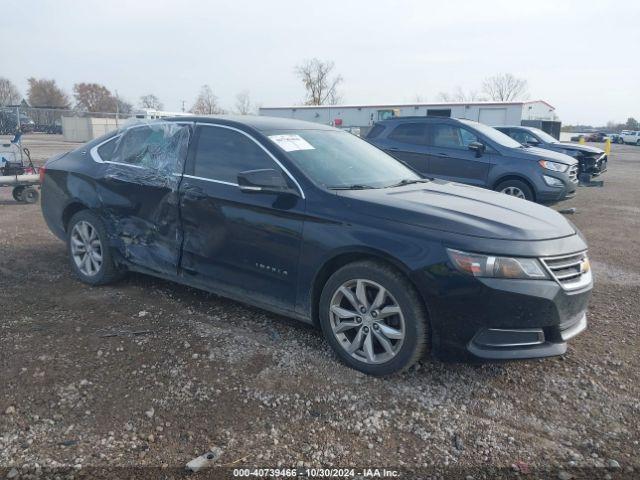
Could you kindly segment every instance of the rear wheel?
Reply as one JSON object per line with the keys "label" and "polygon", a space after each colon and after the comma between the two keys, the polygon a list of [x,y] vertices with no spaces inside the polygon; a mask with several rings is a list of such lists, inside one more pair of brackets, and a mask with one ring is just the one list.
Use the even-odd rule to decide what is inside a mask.
{"label": "rear wheel", "polygon": [[114,261],[111,250],[108,244],[108,239],[104,225],[98,216],[87,210],[82,210],[74,215],[69,222],[67,243],[71,266],[78,278],[85,283],[92,285],[101,285],[110,283],[120,278],[123,274]]}
{"label": "rear wheel", "polygon": [[31,187],[26,187],[21,196],[23,201],[27,203],[32,204],[37,202],[39,198],[39,193],[35,188]]}
{"label": "rear wheel", "polygon": [[502,182],[495,187],[495,190],[502,193],[519,198],[524,199],[531,201],[534,201],[534,195],[532,189],[524,182],[520,180],[515,179],[511,179]]}
{"label": "rear wheel", "polygon": [[424,354],[428,341],[427,312],[413,286],[401,273],[382,263],[371,261],[363,261],[350,264],[340,269],[331,276],[323,289],[320,301],[320,322],[325,338],[342,361],[352,368],[376,376],[388,375],[409,368]]}

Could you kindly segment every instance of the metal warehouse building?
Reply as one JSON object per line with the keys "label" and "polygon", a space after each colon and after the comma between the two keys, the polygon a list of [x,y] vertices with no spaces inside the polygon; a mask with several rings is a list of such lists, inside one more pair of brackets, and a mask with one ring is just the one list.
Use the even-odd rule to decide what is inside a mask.
{"label": "metal warehouse building", "polygon": [[527,125],[541,128],[558,137],[560,129],[560,123],[555,114],[555,107],[543,100],[516,102],[475,102],[368,105],[334,105],[312,106],[260,107],[259,115],[292,118],[331,125],[342,128],[360,128],[364,132],[377,121],[399,116],[416,116],[433,115],[468,119],[481,122],[491,126],[512,125]]}

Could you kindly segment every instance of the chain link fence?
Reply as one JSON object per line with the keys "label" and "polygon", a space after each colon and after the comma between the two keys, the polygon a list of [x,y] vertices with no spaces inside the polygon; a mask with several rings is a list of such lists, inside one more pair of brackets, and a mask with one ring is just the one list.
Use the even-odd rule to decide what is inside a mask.
{"label": "chain link fence", "polygon": [[12,106],[0,107],[0,133],[5,135],[15,133],[18,129],[25,133],[38,132],[52,134],[63,134],[63,117],[67,117],[108,119],[112,119],[109,123],[118,126],[120,122],[124,123],[128,119],[135,116],[145,118],[146,113],[134,112],[129,113],[97,112],[90,112],[73,109],[38,107],[22,106]]}

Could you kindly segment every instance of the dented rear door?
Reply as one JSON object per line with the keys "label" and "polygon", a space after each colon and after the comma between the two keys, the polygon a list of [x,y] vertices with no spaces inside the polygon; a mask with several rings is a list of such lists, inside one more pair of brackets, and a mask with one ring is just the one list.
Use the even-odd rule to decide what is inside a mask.
{"label": "dented rear door", "polygon": [[107,168],[100,182],[100,193],[105,216],[115,248],[128,262],[143,269],[167,275],[176,275],[182,238],[179,219],[178,190],[191,131],[190,126],[171,122],[155,122],[136,125],[124,131],[116,141],[115,149],[107,164]]}

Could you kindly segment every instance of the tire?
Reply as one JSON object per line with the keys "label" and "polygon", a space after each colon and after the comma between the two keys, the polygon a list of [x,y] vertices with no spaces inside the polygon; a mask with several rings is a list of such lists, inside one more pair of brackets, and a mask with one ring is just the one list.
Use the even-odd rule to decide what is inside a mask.
{"label": "tire", "polygon": [[531,201],[535,201],[535,197],[531,187],[524,182],[520,180],[514,179],[510,179],[500,183],[496,186],[494,190],[502,193]]}
{"label": "tire", "polygon": [[13,188],[12,193],[13,198],[18,202],[23,202],[22,195],[26,187],[22,186],[17,186]]}
{"label": "tire", "polygon": [[[103,285],[112,283],[121,278],[123,273],[114,261],[112,252],[108,245],[108,237],[103,223],[97,215],[88,210],[83,210],[74,214],[68,225],[67,232],[67,249],[71,266],[76,276],[83,282],[90,285]],[[91,254],[89,259],[83,260],[82,251],[87,251],[87,245],[91,245],[94,254],[98,252],[99,256]],[[84,244],[81,249],[79,244]],[[102,258],[99,262],[97,257]]]}
{"label": "tire", "polygon": [[[319,320],[325,338],[339,358],[349,367],[374,376],[389,375],[409,368],[425,354],[429,340],[428,319],[426,309],[414,287],[402,273],[383,263],[375,261],[360,261],[346,265],[330,276],[322,291],[319,308]],[[365,312],[357,310],[364,296],[366,300]],[[379,286],[386,290],[381,302],[377,303],[380,291]],[[344,291],[350,292],[348,297]],[[347,351],[351,346],[352,352]]]}
{"label": "tire", "polygon": [[39,197],[39,193],[35,188],[31,187],[27,187],[22,193],[21,197],[23,202],[30,204],[36,203],[38,201]]}

